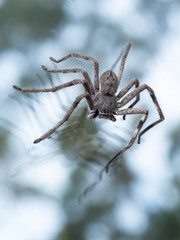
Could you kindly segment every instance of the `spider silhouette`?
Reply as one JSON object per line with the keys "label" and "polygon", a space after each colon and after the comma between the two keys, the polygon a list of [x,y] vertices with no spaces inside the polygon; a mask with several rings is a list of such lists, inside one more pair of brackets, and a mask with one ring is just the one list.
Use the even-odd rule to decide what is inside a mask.
{"label": "spider silhouette", "polygon": [[[44,89],[31,89],[21,88],[17,86],[12,86],[17,90],[24,92],[31,93],[50,92],[54,92],[62,89],[68,87],[73,86],[78,84],[82,84],[85,90],[82,94],[77,97],[63,119],[63,120],[58,123],[51,129],[39,138],[33,141],[34,143],[38,143],[48,137],[60,127],[63,123],[67,121],[77,106],[84,97],[91,111],[87,118],[92,119],[97,117],[110,120],[114,122],[116,120],[115,115],[122,115],[124,120],[126,115],[137,114],[143,115],[138,124],[128,145],[119,151],[113,158],[109,160],[105,167],[106,174],[108,172],[110,164],[120,156],[124,152],[132,146],[138,135],[138,142],[140,145],[140,140],[142,135],[151,128],[159,123],[164,120],[164,116],[160,107],[157,100],[153,90],[148,85],[144,84],[139,87],[139,81],[135,78],[130,81],[122,90],[115,95],[119,86],[122,76],[127,55],[131,47],[131,43],[128,41],[125,50],[122,56],[118,74],[116,75],[112,70],[108,70],[103,73],[100,78],[100,85],[99,82],[99,66],[97,61],[93,58],[74,53],[72,53],[58,60],[50,57],[51,60],[57,63],[61,62],[71,57],[78,58],[92,62],[94,66],[94,86],[92,83],[90,78],[88,74],[85,70],[79,68],[69,69],[50,69],[42,65],[42,67],[45,71],[53,73],[81,73],[83,77],[82,79],[75,79],[66,83],[59,85],[55,87]],[[157,110],[159,115],[159,119],[151,124],[141,131],[141,129],[146,120],[148,116],[148,110],[139,108],[134,108],[135,104],[140,100],[140,93],[145,90],[147,90]],[[129,102],[134,99],[133,103],[129,107],[122,109]],[[135,89],[129,93],[127,92],[135,85]]]}

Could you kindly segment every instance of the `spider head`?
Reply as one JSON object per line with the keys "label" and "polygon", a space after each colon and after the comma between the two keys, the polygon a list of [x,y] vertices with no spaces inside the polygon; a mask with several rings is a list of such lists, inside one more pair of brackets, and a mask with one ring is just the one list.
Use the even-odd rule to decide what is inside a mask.
{"label": "spider head", "polygon": [[101,90],[102,93],[106,95],[114,95],[116,93],[118,86],[118,79],[116,75],[113,71],[109,70],[108,70],[102,74],[100,78]]}

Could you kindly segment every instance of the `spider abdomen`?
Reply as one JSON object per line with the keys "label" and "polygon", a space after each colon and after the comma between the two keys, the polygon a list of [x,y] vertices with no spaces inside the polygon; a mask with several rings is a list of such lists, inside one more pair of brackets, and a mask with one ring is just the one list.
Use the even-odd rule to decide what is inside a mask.
{"label": "spider abdomen", "polygon": [[113,114],[117,107],[117,97],[113,95],[105,95],[99,92],[99,93],[96,94],[94,98],[94,106],[96,111],[97,109],[99,113],[109,114]]}

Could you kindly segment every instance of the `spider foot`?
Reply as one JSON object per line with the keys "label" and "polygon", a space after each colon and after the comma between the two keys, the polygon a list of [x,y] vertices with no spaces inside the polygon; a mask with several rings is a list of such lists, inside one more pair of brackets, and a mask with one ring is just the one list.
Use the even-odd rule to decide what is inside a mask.
{"label": "spider foot", "polygon": [[39,138],[33,141],[34,144],[38,143],[43,139]]}
{"label": "spider foot", "polygon": [[57,60],[55,58],[51,57],[50,56],[50,60],[54,61],[52,62],[57,62]]}
{"label": "spider foot", "polygon": [[108,173],[110,164],[109,162],[105,167],[105,172]]}
{"label": "spider foot", "polygon": [[41,66],[42,68],[47,71],[48,69],[46,66],[42,65]]}
{"label": "spider foot", "polygon": [[106,165],[105,168],[105,172],[108,173],[110,165],[113,164],[114,160],[118,157],[117,156],[116,154]]}
{"label": "spider foot", "polygon": [[21,91],[23,89],[15,85],[13,85],[13,89],[14,88],[17,90]]}

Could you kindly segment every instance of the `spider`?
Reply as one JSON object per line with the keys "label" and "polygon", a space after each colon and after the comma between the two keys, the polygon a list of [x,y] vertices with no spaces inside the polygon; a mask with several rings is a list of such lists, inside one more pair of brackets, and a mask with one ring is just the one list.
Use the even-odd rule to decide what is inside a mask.
{"label": "spider", "polygon": [[[97,117],[110,120],[114,122],[116,120],[115,115],[122,115],[124,120],[125,120],[126,115],[137,114],[141,114],[142,116],[138,124],[128,145],[121,149],[113,158],[109,160],[105,167],[106,174],[107,173],[112,162],[113,162],[128,149],[132,146],[138,135],[138,142],[140,145],[140,140],[143,134],[151,128],[159,123],[164,120],[164,116],[158,102],[153,90],[148,85],[144,84],[139,87],[139,81],[135,78],[131,80],[123,89],[116,94],[122,77],[123,72],[126,59],[129,51],[131,47],[131,43],[128,41],[122,57],[118,73],[117,76],[112,70],[108,70],[103,73],[100,78],[100,85],[99,82],[99,67],[98,63],[94,58],[86,56],[81,55],[76,53],[72,53],[58,60],[51,57],[49,58],[56,63],[58,63],[72,57],[81,59],[92,62],[94,66],[94,86],[88,74],[85,70],[79,68],[69,69],[50,69],[43,65],[41,67],[46,71],[52,73],[81,73],[83,77],[82,79],[75,79],[66,83],[59,85],[55,87],[44,89],[32,89],[22,88],[14,85],[13,87],[17,90],[24,92],[31,93],[50,92],[54,92],[73,85],[82,84],[84,88],[84,92],[76,98],[69,110],[67,112],[64,118],[51,129],[39,138],[33,141],[37,143],[47,138],[54,132],[63,124],[67,121],[81,100],[85,98],[89,107],[91,111],[88,116],[89,120]],[[140,93],[145,90],[147,90],[156,108],[159,115],[159,119],[151,124],[141,131],[142,127],[146,120],[148,116],[148,110],[140,108],[134,108],[135,104],[140,100]],[[134,99],[135,99],[131,105],[126,108],[122,109],[129,102]],[[129,93],[127,92],[135,85],[135,89]]]}

